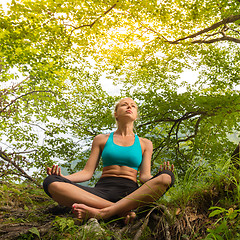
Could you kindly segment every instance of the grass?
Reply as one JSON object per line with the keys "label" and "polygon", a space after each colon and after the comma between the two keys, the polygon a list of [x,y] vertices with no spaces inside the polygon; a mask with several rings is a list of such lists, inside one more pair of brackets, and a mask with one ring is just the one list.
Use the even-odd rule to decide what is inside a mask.
{"label": "grass", "polygon": [[[201,165],[196,168],[190,167],[183,179],[177,179],[177,184],[169,191],[168,196],[159,200],[159,204],[168,205],[177,212],[177,216],[178,222],[181,217],[183,222],[187,222],[186,235],[188,239],[235,239],[240,239],[239,231],[240,227],[240,194],[239,171],[232,166],[230,161],[227,161],[223,159],[218,160],[212,166],[206,165]],[[212,214],[215,208],[219,210],[219,214]],[[195,219],[189,223],[189,219]],[[191,230],[187,231],[188,226]]]}
{"label": "grass", "polygon": [[[159,239],[167,233],[167,229],[172,235],[172,239],[203,239],[207,240],[218,239],[234,239],[240,231],[240,200],[239,170],[234,169],[229,162],[223,159],[210,166],[204,165],[198,166],[197,168],[191,167],[182,179],[176,176],[176,184],[160,200],[138,215],[138,219],[134,226],[124,226],[121,220],[100,221],[97,227],[101,228],[104,234],[97,235],[93,230],[85,227],[75,220],[69,209],[60,207],[47,196],[43,190],[27,183],[20,184],[6,183],[0,185],[0,227],[0,238],[11,239],[40,239],[44,240],[53,239],[55,240],[60,239],[100,239],[104,240],[117,239],[121,239],[125,240],[132,239],[135,234],[142,228],[142,231],[139,239]],[[153,207],[155,207],[150,216],[145,228],[141,227],[146,223],[146,216]],[[7,236],[11,238],[4,238]]]}

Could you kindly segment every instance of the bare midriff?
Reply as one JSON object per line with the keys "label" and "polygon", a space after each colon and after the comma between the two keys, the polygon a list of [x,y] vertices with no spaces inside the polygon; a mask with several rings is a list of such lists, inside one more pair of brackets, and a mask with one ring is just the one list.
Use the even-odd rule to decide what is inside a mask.
{"label": "bare midriff", "polygon": [[112,165],[111,166],[107,166],[103,168],[103,172],[102,173],[101,178],[106,177],[121,177],[129,179],[135,182],[137,182],[137,170],[134,169],[126,166]]}

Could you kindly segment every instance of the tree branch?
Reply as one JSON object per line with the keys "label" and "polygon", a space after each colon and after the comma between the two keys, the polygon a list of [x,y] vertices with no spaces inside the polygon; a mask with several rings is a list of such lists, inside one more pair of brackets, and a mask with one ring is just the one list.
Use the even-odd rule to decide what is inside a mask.
{"label": "tree branch", "polygon": [[69,26],[73,28],[74,29],[70,32],[72,33],[74,31],[84,27],[88,27],[92,28],[101,18],[107,14],[117,5],[118,1],[106,11],[102,14],[90,24],[85,24],[78,27],[76,27],[71,25],[67,25],[65,26]]}
{"label": "tree branch", "polygon": [[167,40],[169,43],[176,44],[180,41],[182,41],[190,38],[194,38],[205,33],[206,33],[219,27],[222,25],[226,25],[227,23],[231,23],[236,21],[240,19],[240,15],[234,15],[236,16],[231,16],[227,18],[223,19],[223,20],[216,23],[211,26],[200,31],[196,33],[190,35],[186,37],[178,39],[179,40],[171,41]]}
{"label": "tree branch", "polygon": [[240,43],[240,39],[235,38],[228,36],[222,36],[224,37],[208,40],[197,40],[190,42],[193,43],[204,43],[208,44],[221,41],[231,41],[236,43]]}
{"label": "tree branch", "polygon": [[[176,136],[178,147],[180,142],[185,142],[195,137],[197,136],[195,135],[197,135],[200,122],[202,120],[202,116],[200,116],[197,121],[195,125],[195,127],[194,134],[191,135],[184,139],[179,139],[179,141],[177,137]],[[176,131],[176,135],[178,135],[178,128]]]}
{"label": "tree branch", "polygon": [[53,93],[53,94],[55,93],[49,90],[35,90],[37,91],[32,91],[22,95],[18,97],[11,101],[11,103],[10,103],[2,109],[1,108],[0,113],[2,113],[4,111],[13,104],[19,99],[31,94],[36,93],[41,93],[43,92],[48,93],[46,92]]}
{"label": "tree branch", "polygon": [[35,152],[38,150],[28,150],[30,151],[16,152],[10,153],[7,155],[16,155],[25,154]]}
{"label": "tree branch", "polygon": [[30,176],[17,164],[8,157],[6,153],[4,153],[1,149],[0,151],[0,157],[7,162],[14,166],[22,175],[24,177],[35,183],[35,184],[40,187],[42,186],[38,183],[37,183],[35,179],[34,179]]}
{"label": "tree branch", "polygon": [[23,123],[25,123],[31,126],[35,126],[39,128],[45,132],[47,131],[47,130],[37,124],[32,123],[23,121]]}
{"label": "tree branch", "polygon": [[156,119],[157,120],[147,122],[140,125],[138,125],[138,128],[152,124],[153,122],[157,123],[158,122],[173,122],[175,123],[180,121],[189,119],[196,116],[201,115],[207,114],[207,112],[205,111],[198,111],[194,112],[188,112],[186,113],[181,117],[177,119],[170,118],[166,118]]}
{"label": "tree branch", "polygon": [[[237,31],[227,27],[226,24],[235,22],[236,21],[240,19],[240,15],[234,15],[236,16],[231,16],[220,21],[206,28],[195,33],[179,39],[172,41],[168,40],[167,38],[160,34],[156,31],[148,27],[145,28],[153,32],[159,36],[156,38],[161,38],[165,40],[167,42],[171,44],[180,44],[183,40],[192,39],[203,34],[213,30],[216,29],[222,25],[224,25],[224,26],[221,32],[217,32],[223,34],[225,30],[226,31],[230,29],[230,30],[237,32],[239,31]],[[224,33],[224,36],[220,38],[209,40],[197,40],[190,42],[194,44],[197,43],[212,43],[220,41],[230,41],[238,43],[240,43],[240,39],[234,38],[235,37],[226,36]],[[216,35],[216,33],[214,34],[208,35],[211,36]]]}
{"label": "tree branch", "polygon": [[[168,142],[170,139],[172,134],[175,127],[177,126],[175,134],[176,138],[176,143],[178,146],[178,151],[183,157],[183,155],[179,150],[179,143],[181,142],[185,142],[196,137],[198,130],[201,119],[202,121],[203,115],[207,115],[209,116],[214,114],[207,114],[207,112],[202,111],[198,111],[196,112],[189,112],[185,113],[182,117],[175,120],[171,119],[171,122],[175,122],[174,123],[168,133],[167,140]],[[180,125],[183,120],[186,120],[196,116],[199,115],[200,115],[195,125],[195,129],[193,134],[189,136],[188,136],[184,139],[178,139],[178,133]],[[153,149],[153,157],[152,161],[153,161],[157,158],[161,151],[164,147],[163,143],[167,141],[165,140],[163,140],[158,146]],[[153,122],[149,122],[149,124],[151,123]]]}
{"label": "tree branch", "polygon": [[14,85],[10,88],[5,88],[1,90],[0,91],[5,93],[2,95],[5,95],[9,93],[11,92],[9,91],[13,91],[13,93],[16,89],[18,87],[23,83],[29,79],[30,77],[29,75],[28,77],[15,85]]}

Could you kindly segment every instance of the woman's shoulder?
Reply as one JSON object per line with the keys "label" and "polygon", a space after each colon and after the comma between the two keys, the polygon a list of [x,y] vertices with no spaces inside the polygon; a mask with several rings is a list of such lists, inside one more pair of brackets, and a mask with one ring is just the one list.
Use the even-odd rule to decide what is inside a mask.
{"label": "woman's shoulder", "polygon": [[92,144],[93,148],[98,147],[96,148],[100,148],[101,152],[102,151],[107,141],[110,134],[98,134],[100,135],[96,135],[93,140],[93,143]]}
{"label": "woman's shoulder", "polygon": [[94,142],[100,143],[105,142],[106,142],[110,134],[99,134],[94,137]]}
{"label": "woman's shoulder", "polygon": [[142,147],[145,149],[150,149],[148,148],[152,149],[153,148],[153,144],[152,143],[149,139],[145,138],[139,137],[140,142]]}

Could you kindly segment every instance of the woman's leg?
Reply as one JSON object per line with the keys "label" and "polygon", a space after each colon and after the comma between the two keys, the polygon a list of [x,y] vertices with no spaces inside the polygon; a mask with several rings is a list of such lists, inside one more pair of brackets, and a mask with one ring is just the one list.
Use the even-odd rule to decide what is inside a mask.
{"label": "woman's leg", "polygon": [[112,202],[105,199],[104,200],[104,195],[94,188],[92,187],[81,186],[81,185],[74,183],[67,179],[63,177],[55,175],[50,175],[44,180],[43,185],[44,191],[52,198],[61,205],[71,207],[73,203],[82,203],[92,207],[99,208],[103,208],[111,205],[113,203]]}
{"label": "woman's leg", "polygon": [[[91,207],[96,208],[105,208],[112,205],[114,203],[96,195],[96,189],[89,187],[80,186],[70,181],[65,178],[58,176],[48,176],[44,181],[43,186],[46,193],[57,202],[61,205],[71,207],[75,203],[84,204]],[[127,223],[133,220],[137,215],[133,212],[128,212],[121,216],[125,217],[125,222]],[[113,194],[114,200],[120,192],[115,192],[110,191],[111,195]],[[104,195],[106,195],[106,191],[104,191]],[[128,186],[130,185],[125,184]],[[136,186],[131,186],[134,187]]]}
{"label": "woman's leg", "polygon": [[83,219],[85,218],[94,217],[100,219],[105,219],[110,217],[114,215],[123,215],[128,212],[138,207],[154,202],[161,197],[173,182],[173,177],[166,173],[158,175],[148,181],[135,191],[130,194],[124,198],[113,204],[105,208],[99,209],[92,207],[87,206],[83,204],[73,204],[73,209],[76,217]]}
{"label": "woman's leg", "polygon": [[80,203],[85,204],[91,207],[98,208],[104,208],[112,205],[113,203],[100,197],[69,183],[61,182],[54,182],[49,185],[48,190],[54,200],[61,205],[67,206],[70,207],[75,203]]}
{"label": "woman's leg", "polygon": [[[88,190],[93,190],[93,188],[80,186],[82,187],[75,186],[75,184],[74,183],[70,183],[71,181],[64,179],[60,177],[50,177],[46,178],[43,185],[44,187],[45,192],[51,197],[58,203],[65,206],[71,207],[74,203],[83,204],[90,207],[98,209],[103,208],[109,207],[110,206],[114,203],[96,195],[87,191]],[[137,215],[133,212],[127,212],[121,216],[125,217],[125,222],[127,223],[133,220],[136,216]],[[87,190],[81,189],[83,188],[81,187],[86,188]],[[68,182],[63,182],[63,181],[67,181]]]}

